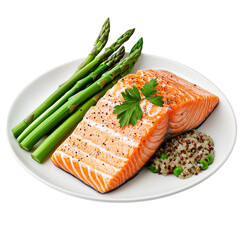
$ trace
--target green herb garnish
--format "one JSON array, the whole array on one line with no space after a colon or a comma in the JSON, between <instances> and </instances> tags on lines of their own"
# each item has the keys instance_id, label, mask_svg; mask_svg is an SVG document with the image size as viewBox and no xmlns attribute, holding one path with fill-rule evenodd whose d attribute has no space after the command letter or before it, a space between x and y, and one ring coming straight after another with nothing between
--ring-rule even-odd
<instances>
[{"instance_id":1,"label":"green herb garnish","mask_svg":"<svg viewBox=\"0 0 240 240\"><path fill-rule=\"evenodd\" d=\"M140 104L141 101L146 99L155 105L160 106L162 107L164 102L162 100L162 96L151 96L157 93L155 89L158 84L156 77L155 79L151 79L150 83L145 84L140 90L145 97L146 98L141 98L141 96L139 90L135 86L132 88L127 89L123 92L121 93L124 99L123 103L120 105L114 107L114 111L113 112L114 114L118 114L117 119L119 119L120 126L121 128L130 123L133 127L137 122L137 120L141 120L143 113L141 109Z\"/></svg>"}]
</instances>

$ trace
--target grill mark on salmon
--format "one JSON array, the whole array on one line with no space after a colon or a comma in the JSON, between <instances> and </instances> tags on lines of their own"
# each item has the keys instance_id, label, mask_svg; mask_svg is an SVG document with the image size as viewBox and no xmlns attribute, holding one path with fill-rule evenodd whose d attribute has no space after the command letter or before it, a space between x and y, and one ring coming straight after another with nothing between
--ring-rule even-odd
<instances>
[{"instance_id":1,"label":"grill mark on salmon","mask_svg":"<svg viewBox=\"0 0 240 240\"><path fill-rule=\"evenodd\" d=\"M116 158L118 158L124 161L125 161L128 159L120 156L118 156L111 152L98 145L97 145L89 140L79 137L79 135L72 134L72 136L76 138L76 140L80 141L79 140L81 139L82 141L87 143L88 144L93 146L94 147L99 149L102 153L106 153L111 155L112 156Z\"/></svg>"},{"instance_id":2,"label":"grill mark on salmon","mask_svg":"<svg viewBox=\"0 0 240 240\"><path fill-rule=\"evenodd\" d=\"M135 176L157 149L166 137L167 134L174 135L191 129L200 125L213 110L216 106L219 100L216 96L201 88L167 71L153 70L141 70L134 74L130 74L122 79L99 100L96 106L90 108L84 118L78 125L71 135L62 143L52 156L52 163L70 173L82 181L96 190L102 193L108 192L120 186L125 182ZM114 106L121 104L123 100L121 93L126 89L135 86L139 89L146 83L147 83L153 78L157 78L158 83L156 95L163 95L164 107L157 107L145 99L139 104L143 112L143 118L134 126L131 125L120 128L117 117L113 112Z\"/></svg>"},{"instance_id":3,"label":"grill mark on salmon","mask_svg":"<svg viewBox=\"0 0 240 240\"><path fill-rule=\"evenodd\" d=\"M110 128L105 125L106 124L96 122L92 120L88 119L83 119L83 121L84 121L92 127L92 126L97 128L98 129L103 132L108 132L108 134L110 134L115 137L118 138L119 141L125 142L131 145L132 146L136 146L136 144L134 140L134 139L126 137L122 134L117 132Z\"/></svg>"}]
</instances>

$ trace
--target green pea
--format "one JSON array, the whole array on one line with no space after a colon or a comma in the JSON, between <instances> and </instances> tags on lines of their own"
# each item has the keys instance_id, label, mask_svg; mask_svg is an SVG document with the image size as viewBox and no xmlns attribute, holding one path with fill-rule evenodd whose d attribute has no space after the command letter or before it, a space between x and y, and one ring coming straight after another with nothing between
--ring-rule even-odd
<instances>
[{"instance_id":1,"label":"green pea","mask_svg":"<svg viewBox=\"0 0 240 240\"><path fill-rule=\"evenodd\" d=\"M177 177L182 173L183 169L181 166L177 166L179 167L175 167L173 171L174 175Z\"/></svg>"},{"instance_id":2,"label":"green pea","mask_svg":"<svg viewBox=\"0 0 240 240\"><path fill-rule=\"evenodd\" d=\"M158 169L152 164L151 163L150 169L153 173L157 173L158 171Z\"/></svg>"},{"instance_id":3,"label":"green pea","mask_svg":"<svg viewBox=\"0 0 240 240\"><path fill-rule=\"evenodd\" d=\"M213 157L210 155L206 155L205 158L209 159L207 161L208 165L212 164L213 162Z\"/></svg>"},{"instance_id":4,"label":"green pea","mask_svg":"<svg viewBox=\"0 0 240 240\"><path fill-rule=\"evenodd\" d=\"M203 160L200 160L201 165L202 164L201 168L203 169L201 170L206 170L208 167L208 165L207 161L206 161L202 159Z\"/></svg>"},{"instance_id":5,"label":"green pea","mask_svg":"<svg viewBox=\"0 0 240 240\"><path fill-rule=\"evenodd\" d=\"M167 159L168 157L166 153L162 153L160 157L162 159Z\"/></svg>"}]
</instances>

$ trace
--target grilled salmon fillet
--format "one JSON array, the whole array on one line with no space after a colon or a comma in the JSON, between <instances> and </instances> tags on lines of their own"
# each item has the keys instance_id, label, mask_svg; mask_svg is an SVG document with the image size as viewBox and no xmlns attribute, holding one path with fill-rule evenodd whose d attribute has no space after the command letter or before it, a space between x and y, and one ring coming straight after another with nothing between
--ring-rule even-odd
<instances>
[{"instance_id":1,"label":"grilled salmon fillet","mask_svg":"<svg viewBox=\"0 0 240 240\"><path fill-rule=\"evenodd\" d=\"M78 125L71 135L59 146L52 156L52 162L57 166L72 174L93 188L102 193L110 191L116 188L132 177L145 165L148 160L162 143L167 133L173 134L188 130L197 127L211 112L218 103L218 98L214 95L199 87L166 71L146 70L142 70L135 74L130 74L123 78L99 100L96 106L90 108L84 118ZM149 82L152 78L156 78L159 84L156 89L158 95L163 96L164 103L163 107L156 106L146 100L141 101L140 105L143 112L143 118L134 126L131 125L120 128L117 115L113 114L114 106L121 104L123 100L121 93L126 89L134 86L139 89L145 84Z\"/></svg>"},{"instance_id":2,"label":"grilled salmon fillet","mask_svg":"<svg viewBox=\"0 0 240 240\"><path fill-rule=\"evenodd\" d=\"M119 105L123 100L121 93L125 89L134 86L140 88L146 83L147 79L141 76L133 75L128 75L122 79L99 100L96 106L90 108L86 115L73 132L54 153L52 157L52 162L59 167L72 174L100 192L107 192L117 187L136 174L146 163L160 145L167 132L168 126L168 117L169 109L164 107L158 107L145 100L141 102L143 114L142 120L138 122L135 126L130 125L120 128L117 115L113 114L113 109L115 105Z\"/></svg>"}]
</instances>

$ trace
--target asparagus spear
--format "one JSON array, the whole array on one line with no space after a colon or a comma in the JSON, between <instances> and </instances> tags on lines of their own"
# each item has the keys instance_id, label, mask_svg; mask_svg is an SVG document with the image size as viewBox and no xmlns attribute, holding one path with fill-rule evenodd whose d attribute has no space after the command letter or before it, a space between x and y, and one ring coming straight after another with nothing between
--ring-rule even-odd
<instances>
[{"instance_id":1,"label":"asparagus spear","mask_svg":"<svg viewBox=\"0 0 240 240\"><path fill-rule=\"evenodd\" d=\"M108 40L108 36L110 31L110 23L109 18L108 18L103 25L101 30L94 44L94 46L92 50L84 61L78 66L77 70L79 70L86 66L89 63L97 56L106 44Z\"/></svg>"},{"instance_id":2,"label":"asparagus spear","mask_svg":"<svg viewBox=\"0 0 240 240\"><path fill-rule=\"evenodd\" d=\"M20 135L17 139L19 143L20 142L35 128L43 121L65 103L69 98L70 97L80 91L83 87L92 82L101 76L101 74L105 72L108 69L114 66L123 57L125 52L125 48L122 46L119 51L112 55L105 61L94 71L86 77L80 80L67 92L57 101L42 114L25 129Z\"/></svg>"},{"instance_id":3,"label":"asparagus spear","mask_svg":"<svg viewBox=\"0 0 240 240\"><path fill-rule=\"evenodd\" d=\"M61 85L59 87L56 91L52 94L36 109L25 119L12 129L13 134L16 138L17 137L22 133L25 128L39 116L49 107L55 102L67 91L80 79L86 76L97 67L105 60L114 52L125 42L129 39L134 32L134 29L130 29L117 39L117 41L112 44L112 45L105 49L104 53L97 57L96 58L81 69L76 71L68 80Z\"/></svg>"},{"instance_id":4,"label":"asparagus spear","mask_svg":"<svg viewBox=\"0 0 240 240\"><path fill-rule=\"evenodd\" d=\"M108 72L103 74L101 78L88 87L72 97L63 105L56 111L47 118L32 131L20 144L21 147L28 151L31 150L34 145L47 133L55 126L65 118L71 114L78 106L94 95L102 89L103 89L105 85L111 82L114 78L120 74L124 73L128 68L133 66L136 62L141 53L142 47L142 39L140 39L134 46L135 51L131 53L128 57Z\"/></svg>"},{"instance_id":5,"label":"asparagus spear","mask_svg":"<svg viewBox=\"0 0 240 240\"><path fill-rule=\"evenodd\" d=\"M29 124L33 121L50 106L65 92L70 88L69 86L72 81L75 81L76 76L78 71L82 69L96 57L106 44L107 42L110 30L110 22L108 18L104 23L98 36L93 48L87 57L82 63L82 64L78 66L77 70L64 84L59 86L59 88L51 95L37 108L27 117L21 122L15 126L12 130L12 132L15 138L17 138Z\"/></svg>"}]
</instances>

